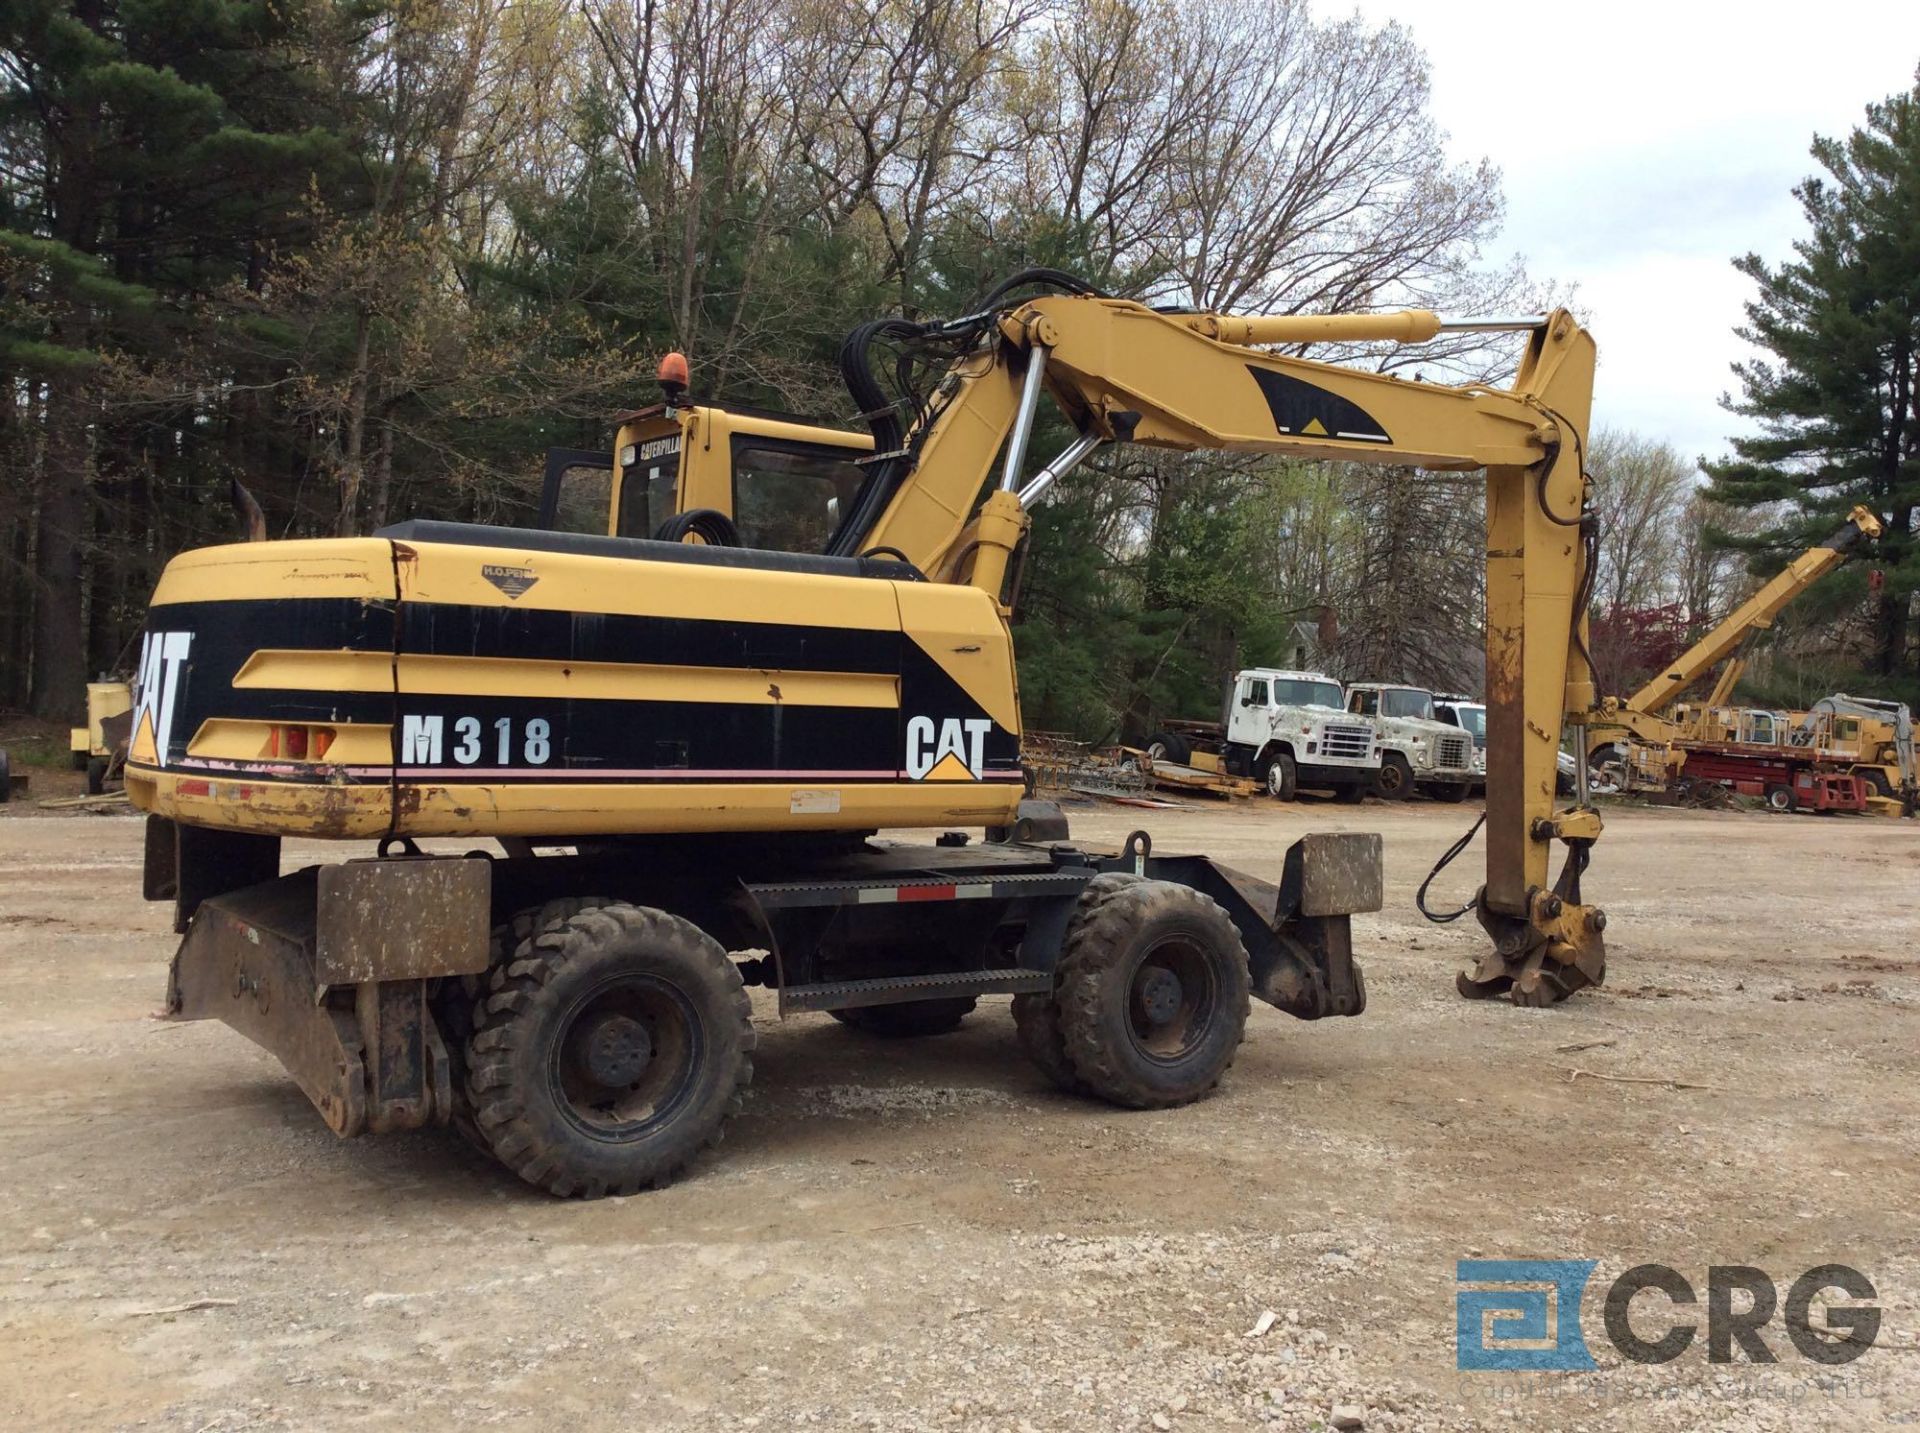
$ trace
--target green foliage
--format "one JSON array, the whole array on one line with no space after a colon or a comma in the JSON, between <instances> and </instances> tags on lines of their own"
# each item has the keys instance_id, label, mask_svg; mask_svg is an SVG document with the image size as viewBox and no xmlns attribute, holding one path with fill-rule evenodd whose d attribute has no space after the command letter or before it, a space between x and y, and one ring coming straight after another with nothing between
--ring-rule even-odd
<instances>
[{"instance_id":1,"label":"green foliage","mask_svg":"<svg viewBox=\"0 0 1920 1433\"><path fill-rule=\"evenodd\" d=\"M1868 107L1866 123L1844 140L1818 139L1812 152L1824 172L1796 189L1810 231L1792 259L1774 268L1750 254L1735 265L1760 287L1742 334L1769 355L1737 367L1743 394L1734 410L1759 422L1760 435L1733 441L1734 458L1708 466L1713 498L1743 508L1780 508L1776 520L1753 536L1726 540L1771 562L1832 532L1854 504L1866 504L1888 521L1877 562L1887 576L1876 602L1873 663L1884 676L1912 670L1910 599L1920 588L1920 551L1914 544L1914 511L1920 504L1920 200L1920 93L1919 89Z\"/></svg>"}]
</instances>

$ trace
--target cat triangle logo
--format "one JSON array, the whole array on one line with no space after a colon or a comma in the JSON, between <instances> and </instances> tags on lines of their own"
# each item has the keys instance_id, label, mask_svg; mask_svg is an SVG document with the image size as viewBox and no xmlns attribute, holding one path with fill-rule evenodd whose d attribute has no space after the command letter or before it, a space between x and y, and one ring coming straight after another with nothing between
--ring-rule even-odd
<instances>
[{"instance_id":1,"label":"cat triangle logo","mask_svg":"<svg viewBox=\"0 0 1920 1433\"><path fill-rule=\"evenodd\" d=\"M143 711L130 741L127 757L129 762L151 765L160 765L151 715Z\"/></svg>"},{"instance_id":2,"label":"cat triangle logo","mask_svg":"<svg viewBox=\"0 0 1920 1433\"><path fill-rule=\"evenodd\" d=\"M957 754L950 753L943 757L926 773L923 779L929 781L971 781L975 779L974 774Z\"/></svg>"}]
</instances>

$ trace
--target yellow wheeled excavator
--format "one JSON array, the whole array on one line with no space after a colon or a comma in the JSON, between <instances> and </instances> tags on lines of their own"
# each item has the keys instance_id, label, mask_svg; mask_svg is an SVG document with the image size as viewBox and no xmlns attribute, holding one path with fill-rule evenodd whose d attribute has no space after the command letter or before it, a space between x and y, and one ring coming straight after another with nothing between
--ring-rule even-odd
<instances>
[{"instance_id":1,"label":"yellow wheeled excavator","mask_svg":"<svg viewBox=\"0 0 1920 1433\"><path fill-rule=\"evenodd\" d=\"M1378 835L1307 834L1277 856L1277 885L1133 835L1119 851L1074 846L1057 815L1024 800L1010 626L1032 506L1072 467L1108 443L1352 460L1487 475L1488 875L1473 908L1493 943L1462 989L1543 1005L1604 977L1603 918L1578 888L1600 821L1586 801L1555 809L1561 722L1595 714L1581 627L1594 566L1583 455L1594 344L1567 312L1459 325L1426 313L1253 317L1157 309L1032 270L953 321L870 323L849 337L841 362L870 437L687 400L684 361L663 367L666 403L623 421L607 473L601 532L408 522L365 538L230 545L177 556L154 594L140 665L126 781L148 820L146 894L173 902L179 931L167 1007L177 1019L219 1018L275 1053L339 1134L451 1122L523 1177L561 1195L630 1191L668 1178L717 1133L751 1071L745 983L773 987L782 1010L826 1010L869 1034L925 1034L954 1026L984 993L1012 993L1020 1044L1060 1085L1136 1108L1182 1104L1215 1086L1241 1040L1251 995L1303 1019L1361 1013L1365 997L1349 919L1382 903ZM1418 343L1461 326L1517 332L1526 343L1511 387L1447 386L1317 362L1281 350L1327 341ZM282 875L281 838L376 839L375 855ZM1026 462L1038 413L1050 399L1077 436L1038 472ZM495 838L504 854L422 852L416 838ZM945 829L931 845L874 839L889 828ZM567 508L556 472L545 511Z\"/></svg>"}]
</instances>

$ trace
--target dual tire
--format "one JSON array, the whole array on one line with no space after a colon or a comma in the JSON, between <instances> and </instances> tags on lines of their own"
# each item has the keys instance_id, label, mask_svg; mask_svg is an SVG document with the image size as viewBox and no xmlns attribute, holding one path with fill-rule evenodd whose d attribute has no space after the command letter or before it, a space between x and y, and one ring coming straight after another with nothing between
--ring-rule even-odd
<instances>
[{"instance_id":1,"label":"dual tire","mask_svg":"<svg viewBox=\"0 0 1920 1433\"><path fill-rule=\"evenodd\" d=\"M661 911L618 901L559 901L520 916L496 933L496 960L475 1000L457 1068L466 1096L454 1122L469 1139L528 1182L561 1196L627 1195L669 1182L703 1149L719 1141L725 1120L743 1103L755 1040L748 999L737 970L724 949L692 923Z\"/></svg>"},{"instance_id":2,"label":"dual tire","mask_svg":"<svg viewBox=\"0 0 1920 1433\"><path fill-rule=\"evenodd\" d=\"M1165 1108L1192 1102L1214 1089L1235 1059L1251 1006L1247 955L1230 918L1219 905L1193 888L1109 872L1089 882L1070 926L1051 994L1017 995L1012 1006L1019 1042L1031 1059L1061 1088L1132 1108Z\"/></svg>"}]
</instances>

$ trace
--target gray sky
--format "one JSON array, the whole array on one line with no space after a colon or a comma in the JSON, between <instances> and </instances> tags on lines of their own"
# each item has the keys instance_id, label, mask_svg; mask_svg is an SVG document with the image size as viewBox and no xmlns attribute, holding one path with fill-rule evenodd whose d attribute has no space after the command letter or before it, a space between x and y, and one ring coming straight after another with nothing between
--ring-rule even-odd
<instances>
[{"instance_id":1,"label":"gray sky","mask_svg":"<svg viewBox=\"0 0 1920 1433\"><path fill-rule=\"evenodd\" d=\"M1815 168L1807 150L1813 134L1844 134L1862 119L1866 103L1911 86L1920 54L1920 0L1831 0L1818 6L1626 0L1591 5L1457 0L1316 0L1320 15L1359 12L1371 21L1398 20L1410 30L1432 61L1433 110L1457 158L1490 157L1502 169L1509 216L1499 252L1518 252L1536 277L1575 286L1600 348L1594 421L1671 441L1685 456L1718 455L1742 421L1717 406L1735 382L1728 368L1745 350L1733 333L1753 286L1730 267L1732 257L1752 250L1777 263L1804 229L1790 188Z\"/></svg>"}]
</instances>

